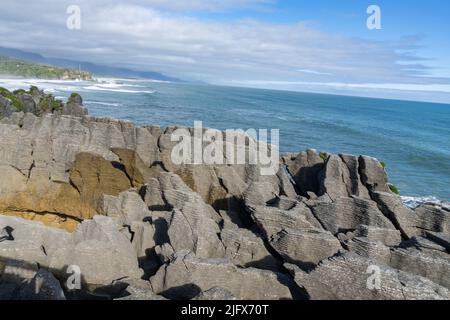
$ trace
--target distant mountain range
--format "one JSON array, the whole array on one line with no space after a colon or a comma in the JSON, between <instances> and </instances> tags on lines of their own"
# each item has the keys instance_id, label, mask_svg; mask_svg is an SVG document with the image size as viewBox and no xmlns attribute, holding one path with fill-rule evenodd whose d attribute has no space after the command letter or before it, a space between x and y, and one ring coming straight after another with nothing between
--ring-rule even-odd
<instances>
[{"instance_id":1,"label":"distant mountain range","mask_svg":"<svg viewBox=\"0 0 450 320\"><path fill-rule=\"evenodd\" d=\"M47 79L70 80L84 80L89 81L93 80L92 74L88 72L76 69L62 68L40 63L32 62L0 55L0 75L29 78Z\"/></svg>"},{"instance_id":2,"label":"distant mountain range","mask_svg":"<svg viewBox=\"0 0 450 320\"><path fill-rule=\"evenodd\" d=\"M163 81L182 82L182 80L164 75L160 73L151 71L139 71L125 68L121 68L95 64L89 62L72 60L57 58L43 56L39 54L10 48L0 47L0 56L5 56L11 58L16 59L54 66L62 68L78 69L81 67L82 70L87 71L97 76L123 77L128 78L133 78L150 79Z\"/></svg>"}]
</instances>

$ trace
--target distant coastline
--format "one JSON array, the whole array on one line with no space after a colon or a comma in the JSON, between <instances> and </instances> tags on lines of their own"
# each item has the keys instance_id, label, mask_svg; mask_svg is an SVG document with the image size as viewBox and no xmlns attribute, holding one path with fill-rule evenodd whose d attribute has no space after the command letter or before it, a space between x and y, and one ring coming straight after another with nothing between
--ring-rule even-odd
<instances>
[{"instance_id":1,"label":"distant coastline","mask_svg":"<svg viewBox=\"0 0 450 320\"><path fill-rule=\"evenodd\" d=\"M44 64L39 64L17 59L13 59L5 56L0 56L0 76L4 77L31 78L50 80L74 80L93 81L94 79L93 75L89 72L78 69L62 68Z\"/></svg>"}]
</instances>

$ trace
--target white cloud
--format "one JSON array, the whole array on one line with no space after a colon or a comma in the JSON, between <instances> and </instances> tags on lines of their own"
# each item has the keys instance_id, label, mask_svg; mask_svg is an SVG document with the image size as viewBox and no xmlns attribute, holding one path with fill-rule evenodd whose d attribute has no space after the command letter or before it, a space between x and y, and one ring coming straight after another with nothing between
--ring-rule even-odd
<instances>
[{"instance_id":1,"label":"white cloud","mask_svg":"<svg viewBox=\"0 0 450 320\"><path fill-rule=\"evenodd\" d=\"M247 81L234 81L235 84L253 86L277 86L281 87L290 86L315 86L332 87L338 89L381 89L405 91L439 92L442 93L450 93L450 84L419 84L397 83L351 83L329 82L319 82L297 81L282 81L260 80L251 80Z\"/></svg>"},{"instance_id":2,"label":"white cloud","mask_svg":"<svg viewBox=\"0 0 450 320\"><path fill-rule=\"evenodd\" d=\"M313 70L303 69L299 69L296 71L303 73L319 75L332 75L331 73L319 71Z\"/></svg>"},{"instance_id":3,"label":"white cloud","mask_svg":"<svg viewBox=\"0 0 450 320\"><path fill-rule=\"evenodd\" d=\"M2 0L2 10L0 14L0 35L3 45L44 53L48 55L112 65L126 66L144 70L156 70L180 78L202 80L218 84L243 83L251 84L254 79L280 87L284 84L291 86L295 83L321 83L324 87L331 83L354 84L409 84L419 91L425 84L448 85L449 79L425 76L428 71L422 58L415 56L413 51L418 39L401 39L397 42L378 42L361 39L352 39L334 34L322 32L305 23L278 24L252 20L224 21L220 22L189 17L179 12L158 10L153 7L160 8L202 10L222 10L244 6L266 5L271 2L262 0L188 1L137 0L118 3L111 0L99 0L95 1L79 0L82 11L82 31L73 31L66 29L66 8L72 1L57 1L43 0L24 5L16 1Z\"/></svg>"},{"instance_id":4,"label":"white cloud","mask_svg":"<svg viewBox=\"0 0 450 320\"><path fill-rule=\"evenodd\" d=\"M271 0L147 0L145 1L141 1L142 4L145 4L159 8L178 11L190 10L195 11L225 11L230 9L241 8L265 8L274 2Z\"/></svg>"}]
</instances>

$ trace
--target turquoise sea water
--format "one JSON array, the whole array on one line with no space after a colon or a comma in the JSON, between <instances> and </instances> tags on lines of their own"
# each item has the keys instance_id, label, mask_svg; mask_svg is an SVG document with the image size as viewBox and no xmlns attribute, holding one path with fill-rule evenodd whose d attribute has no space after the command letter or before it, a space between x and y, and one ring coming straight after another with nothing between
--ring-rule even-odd
<instances>
[{"instance_id":1,"label":"turquoise sea water","mask_svg":"<svg viewBox=\"0 0 450 320\"><path fill-rule=\"evenodd\" d=\"M82 95L91 115L111 117L130 120L139 125L149 124L193 126L194 120L202 120L205 126L220 129L245 128L280 128L280 148L282 152L296 152L311 148L327 152L371 155L386 163L391 182L397 185L403 196L433 196L446 201L450 200L450 105L427 103L301 93L266 90L185 84L160 83L147 81L103 79L98 83L72 82L55 82L33 81L39 86L54 92L54 96L67 96L69 91L77 91ZM29 86L29 82L0 80L0 85L15 88Z\"/></svg>"}]
</instances>

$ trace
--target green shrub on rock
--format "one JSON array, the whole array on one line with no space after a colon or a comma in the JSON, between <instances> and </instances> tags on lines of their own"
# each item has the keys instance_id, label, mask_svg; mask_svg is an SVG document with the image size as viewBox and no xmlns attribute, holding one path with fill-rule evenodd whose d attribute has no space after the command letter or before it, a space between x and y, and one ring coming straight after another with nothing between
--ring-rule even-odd
<instances>
[{"instance_id":1,"label":"green shrub on rock","mask_svg":"<svg viewBox=\"0 0 450 320\"><path fill-rule=\"evenodd\" d=\"M27 92L33 96L37 96L40 95L41 92L38 87L31 85L29 91Z\"/></svg>"},{"instance_id":2,"label":"green shrub on rock","mask_svg":"<svg viewBox=\"0 0 450 320\"><path fill-rule=\"evenodd\" d=\"M327 161L328 158L328 154L324 152L320 152L319 155L320 157L324 162Z\"/></svg>"},{"instance_id":3,"label":"green shrub on rock","mask_svg":"<svg viewBox=\"0 0 450 320\"><path fill-rule=\"evenodd\" d=\"M45 113L52 113L56 111L62 110L63 106L63 102L60 100L56 100L53 96L52 94L48 94L41 99L38 104L38 109Z\"/></svg>"},{"instance_id":4,"label":"green shrub on rock","mask_svg":"<svg viewBox=\"0 0 450 320\"><path fill-rule=\"evenodd\" d=\"M391 184L389 185L389 189L390 189L392 193L399 195L400 195L399 189L395 186L396 185Z\"/></svg>"},{"instance_id":5,"label":"green shrub on rock","mask_svg":"<svg viewBox=\"0 0 450 320\"><path fill-rule=\"evenodd\" d=\"M72 94L71 92L70 98L74 98L73 99L77 98L81 98L80 94L79 94L75 92L73 92Z\"/></svg>"},{"instance_id":6,"label":"green shrub on rock","mask_svg":"<svg viewBox=\"0 0 450 320\"><path fill-rule=\"evenodd\" d=\"M1 87L0 88L0 95L2 95L4 97L9 97L7 96L11 95L11 92L5 88Z\"/></svg>"},{"instance_id":7,"label":"green shrub on rock","mask_svg":"<svg viewBox=\"0 0 450 320\"><path fill-rule=\"evenodd\" d=\"M21 100L8 90L2 87L0 87L0 95L10 100L12 105L13 106L14 106L17 111L22 111L24 110L24 106Z\"/></svg>"},{"instance_id":8,"label":"green shrub on rock","mask_svg":"<svg viewBox=\"0 0 450 320\"><path fill-rule=\"evenodd\" d=\"M28 93L26 90L22 89L18 89L18 90L13 91L14 95L16 95Z\"/></svg>"}]
</instances>

